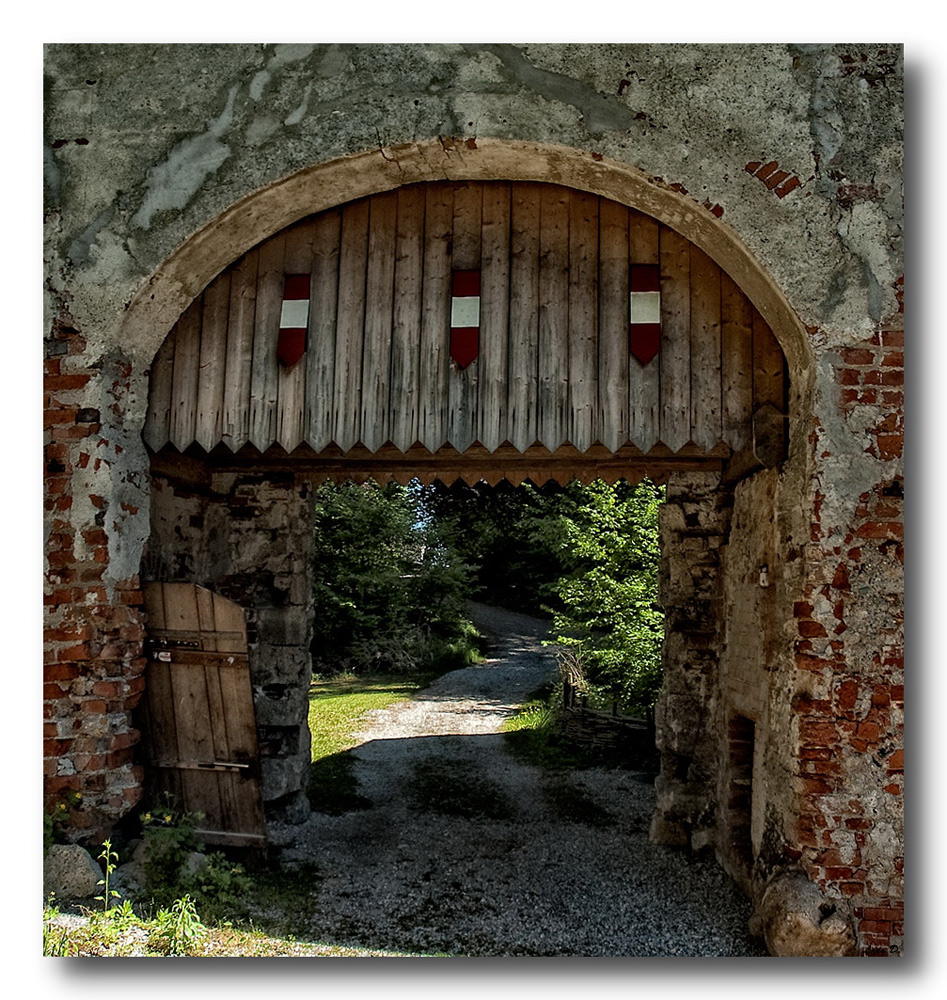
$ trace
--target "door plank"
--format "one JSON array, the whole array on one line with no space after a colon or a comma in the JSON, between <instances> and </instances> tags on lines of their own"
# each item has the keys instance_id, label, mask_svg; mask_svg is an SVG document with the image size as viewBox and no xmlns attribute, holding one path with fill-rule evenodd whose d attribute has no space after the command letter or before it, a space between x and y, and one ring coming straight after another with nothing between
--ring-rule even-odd
<instances>
[{"instance_id":1,"label":"door plank","mask_svg":"<svg viewBox=\"0 0 947 1000\"><path fill-rule=\"evenodd\" d=\"M538 435L537 386L538 381L539 255L540 185L516 182L512 188L511 209L510 318L508 406L509 440L521 453L535 443Z\"/></svg>"},{"instance_id":2,"label":"door plank","mask_svg":"<svg viewBox=\"0 0 947 1000\"><path fill-rule=\"evenodd\" d=\"M336 340L341 220L341 210L332 210L317 217L314 227L309 336L310 341L306 359L306 388L307 424L306 441L317 453L327 447L334 438L334 419Z\"/></svg>"},{"instance_id":3,"label":"door plank","mask_svg":"<svg viewBox=\"0 0 947 1000\"><path fill-rule=\"evenodd\" d=\"M569 363L568 325L569 293L569 231L570 195L568 190L555 185L542 185L540 196L539 333L538 352L538 440L550 450L555 451L568 438L569 424L567 415Z\"/></svg>"},{"instance_id":4,"label":"door plank","mask_svg":"<svg viewBox=\"0 0 947 1000\"><path fill-rule=\"evenodd\" d=\"M335 426L334 441L342 450L347 450L360 440L361 388L364 335L365 289L368 243L369 201L364 199L345 206L342 211L335 374Z\"/></svg>"},{"instance_id":5,"label":"door plank","mask_svg":"<svg viewBox=\"0 0 947 1000\"><path fill-rule=\"evenodd\" d=\"M446 443L447 427L449 356L449 327L451 284L451 245L453 217L453 192L449 184L439 184L428 187L426 191L422 316L419 367L419 442L433 452Z\"/></svg>"},{"instance_id":6,"label":"door plank","mask_svg":"<svg viewBox=\"0 0 947 1000\"><path fill-rule=\"evenodd\" d=\"M614 452L629 440L629 238L629 212L626 206L602 198L600 210L600 264L599 306L598 397L600 435L605 446Z\"/></svg>"},{"instance_id":7,"label":"door plank","mask_svg":"<svg viewBox=\"0 0 947 1000\"><path fill-rule=\"evenodd\" d=\"M675 453L687 443L690 437L690 378L691 370L690 347L690 244L671 228L661 226L660 238L662 344L660 353L660 392L661 414L660 440Z\"/></svg>"},{"instance_id":8,"label":"door plank","mask_svg":"<svg viewBox=\"0 0 947 1000\"><path fill-rule=\"evenodd\" d=\"M570 423L565 437L580 451L585 452L599 436L597 399L598 307L599 198L583 192L572 192L570 202L568 271L568 387Z\"/></svg>"},{"instance_id":9,"label":"door plank","mask_svg":"<svg viewBox=\"0 0 947 1000\"><path fill-rule=\"evenodd\" d=\"M222 440L234 453L243 447L249 438L249 420L257 285L258 251L253 249L232 268L227 343L226 367L221 434Z\"/></svg>"},{"instance_id":10,"label":"door plank","mask_svg":"<svg viewBox=\"0 0 947 1000\"><path fill-rule=\"evenodd\" d=\"M419 361L423 280L425 195L423 186L408 186L398 190L395 256L391 359L391 385L397 388L390 398L390 422L392 443L404 453L419 439Z\"/></svg>"},{"instance_id":11,"label":"door plank","mask_svg":"<svg viewBox=\"0 0 947 1000\"><path fill-rule=\"evenodd\" d=\"M170 441L179 451L183 451L194 441L200 350L200 322L202 297L198 296L178 320L175 355L174 359Z\"/></svg>"},{"instance_id":12,"label":"door plank","mask_svg":"<svg viewBox=\"0 0 947 1000\"><path fill-rule=\"evenodd\" d=\"M485 184L482 212L481 285L481 309L478 436L481 443L492 453L507 439L508 431L506 404L507 398L509 331L510 234L510 210L511 188L507 182Z\"/></svg>"},{"instance_id":13,"label":"door plank","mask_svg":"<svg viewBox=\"0 0 947 1000\"><path fill-rule=\"evenodd\" d=\"M389 436L390 368L392 334L394 257L396 238L397 196L395 192L387 192L370 198L370 213L367 276L365 299L365 340L361 397L361 439L370 452L375 452L386 443Z\"/></svg>"},{"instance_id":14,"label":"door plank","mask_svg":"<svg viewBox=\"0 0 947 1000\"><path fill-rule=\"evenodd\" d=\"M723 413L723 440L733 451L740 451L750 444L750 421L752 413L753 355L752 315L749 301L729 275L722 273L721 278L722 395Z\"/></svg>"},{"instance_id":15,"label":"door plank","mask_svg":"<svg viewBox=\"0 0 947 1000\"><path fill-rule=\"evenodd\" d=\"M149 402L144 434L145 441L154 452L170 441L173 377L178 328L176 324L157 352L151 366L149 381Z\"/></svg>"},{"instance_id":16,"label":"door plank","mask_svg":"<svg viewBox=\"0 0 947 1000\"><path fill-rule=\"evenodd\" d=\"M721 331L720 324L721 302L720 269L703 251L692 245L691 250L690 348L691 356L691 440L707 452L713 449L720 441L722 433L721 412Z\"/></svg>"},{"instance_id":17,"label":"door plank","mask_svg":"<svg viewBox=\"0 0 947 1000\"><path fill-rule=\"evenodd\" d=\"M195 441L208 453L221 439L226 356L226 350L231 277L229 271L225 271L210 283L203 295L199 365L200 371L197 389L197 410L195 424Z\"/></svg>"},{"instance_id":18,"label":"door plank","mask_svg":"<svg viewBox=\"0 0 947 1000\"><path fill-rule=\"evenodd\" d=\"M280 233L266 241L259 249L257 295L254 319L254 345L251 372L250 421L249 442L262 452L275 441L277 424L278 374L277 344L283 293L285 234Z\"/></svg>"}]
</instances>

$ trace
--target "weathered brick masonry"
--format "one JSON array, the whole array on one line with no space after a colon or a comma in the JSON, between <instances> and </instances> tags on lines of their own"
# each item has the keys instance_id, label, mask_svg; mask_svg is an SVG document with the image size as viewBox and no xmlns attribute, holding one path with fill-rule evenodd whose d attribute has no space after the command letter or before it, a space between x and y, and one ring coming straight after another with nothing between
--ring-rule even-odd
<instances>
[{"instance_id":1,"label":"weathered brick masonry","mask_svg":"<svg viewBox=\"0 0 947 1000\"><path fill-rule=\"evenodd\" d=\"M778 339L788 371L788 457L780 465L720 483L706 473L673 476L662 521L666 552L662 587L669 627L657 737L663 756L653 837L694 850L711 850L765 911L783 884L814 891L811 946L886 956L903 950L903 558L902 50L894 45L615 45L220 45L174 46L55 45L47 47L46 164L44 791L47 805L68 804L73 838L96 843L143 795L133 712L144 691L142 580L156 576L216 586L248 608L256 708L266 753L264 791L272 815L297 813L308 738L299 690L306 671L305 489L243 471L232 479L155 477L142 436L154 355L185 309L217 275L253 246L308 215L407 184L443 179L551 182L619 201L675 230L719 265L755 306Z\"/></svg>"}]
</instances>

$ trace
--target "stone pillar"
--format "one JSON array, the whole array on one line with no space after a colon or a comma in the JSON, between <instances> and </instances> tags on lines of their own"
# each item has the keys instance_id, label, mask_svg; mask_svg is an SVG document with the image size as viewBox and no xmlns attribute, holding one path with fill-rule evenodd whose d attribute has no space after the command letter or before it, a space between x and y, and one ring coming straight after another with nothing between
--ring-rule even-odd
<instances>
[{"instance_id":1,"label":"stone pillar","mask_svg":"<svg viewBox=\"0 0 947 1000\"><path fill-rule=\"evenodd\" d=\"M142 571L147 579L190 582L204 586L244 606L247 615L250 669L261 755L264 804L268 817L302 822L309 813L305 790L310 760L310 736L308 727L309 649L312 619L310 554L312 521L310 489L305 485L295 485L292 475L214 474L198 485L155 475L153 484L152 531Z\"/></svg>"},{"instance_id":2,"label":"stone pillar","mask_svg":"<svg viewBox=\"0 0 947 1000\"><path fill-rule=\"evenodd\" d=\"M725 541L729 525L728 494L719 490L716 473L677 473L670 478L659 518L662 550L659 592L665 615L665 638L663 654L664 685L656 708L656 739L662 765L656 781L657 807L649 835L655 843L699 849L714 843L717 774L720 766L716 719L719 697L718 669L721 633L720 547Z\"/></svg>"}]
</instances>

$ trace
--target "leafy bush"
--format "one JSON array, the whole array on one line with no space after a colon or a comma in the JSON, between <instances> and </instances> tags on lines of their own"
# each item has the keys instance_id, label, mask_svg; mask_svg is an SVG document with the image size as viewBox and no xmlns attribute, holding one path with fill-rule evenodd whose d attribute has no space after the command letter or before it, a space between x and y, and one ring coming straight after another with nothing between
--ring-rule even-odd
<instances>
[{"instance_id":1,"label":"leafy bush","mask_svg":"<svg viewBox=\"0 0 947 1000\"><path fill-rule=\"evenodd\" d=\"M250 883L242 866L232 862L220 851L207 854L200 865L190 866L192 855L201 852L204 846L196 833L195 825L200 817L186 812L179 812L167 805L163 808L144 813L142 819L145 848L144 870L146 879L145 892L148 899L159 907L168 907L184 895L188 895L206 920L242 917L246 911L246 898Z\"/></svg>"}]
</instances>

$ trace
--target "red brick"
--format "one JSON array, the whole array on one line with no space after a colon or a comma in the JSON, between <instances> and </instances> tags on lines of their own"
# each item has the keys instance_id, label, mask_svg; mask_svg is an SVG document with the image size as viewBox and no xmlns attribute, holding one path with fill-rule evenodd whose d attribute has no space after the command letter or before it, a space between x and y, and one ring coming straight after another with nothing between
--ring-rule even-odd
<instances>
[{"instance_id":1,"label":"red brick","mask_svg":"<svg viewBox=\"0 0 947 1000\"><path fill-rule=\"evenodd\" d=\"M904 376L903 371L897 370L885 370L881 376L881 385L901 385L904 381Z\"/></svg>"},{"instance_id":2,"label":"red brick","mask_svg":"<svg viewBox=\"0 0 947 1000\"><path fill-rule=\"evenodd\" d=\"M793 190L801 186L801 182L798 176L793 175L779 187L774 191L779 198L783 198Z\"/></svg>"},{"instance_id":3,"label":"red brick","mask_svg":"<svg viewBox=\"0 0 947 1000\"><path fill-rule=\"evenodd\" d=\"M892 754L887 763L887 767L889 772L903 771L903 749L898 749Z\"/></svg>"},{"instance_id":4,"label":"red brick","mask_svg":"<svg viewBox=\"0 0 947 1000\"><path fill-rule=\"evenodd\" d=\"M904 343L904 334L903 330L893 330L891 331L882 331L882 343L886 346L899 347L903 347Z\"/></svg>"},{"instance_id":5,"label":"red brick","mask_svg":"<svg viewBox=\"0 0 947 1000\"><path fill-rule=\"evenodd\" d=\"M903 352L895 351L886 351L883 356L882 365L885 367L891 367L904 368L904 359Z\"/></svg>"},{"instance_id":6,"label":"red brick","mask_svg":"<svg viewBox=\"0 0 947 1000\"><path fill-rule=\"evenodd\" d=\"M83 373L82 374L60 375L47 376L44 380L44 391L51 392L84 388L90 380L91 375Z\"/></svg>"},{"instance_id":7,"label":"red brick","mask_svg":"<svg viewBox=\"0 0 947 1000\"><path fill-rule=\"evenodd\" d=\"M827 634L825 629L820 623L812 621L799 621L798 626L799 634L806 637L823 637Z\"/></svg>"},{"instance_id":8,"label":"red brick","mask_svg":"<svg viewBox=\"0 0 947 1000\"><path fill-rule=\"evenodd\" d=\"M840 355L844 363L848 365L861 366L869 366L874 364L875 360L875 356L873 350L854 348L847 348L840 351Z\"/></svg>"},{"instance_id":9,"label":"red brick","mask_svg":"<svg viewBox=\"0 0 947 1000\"><path fill-rule=\"evenodd\" d=\"M800 737L808 744L819 746L831 746L837 743L839 739L838 729L834 724L802 718L799 725Z\"/></svg>"}]
</instances>

